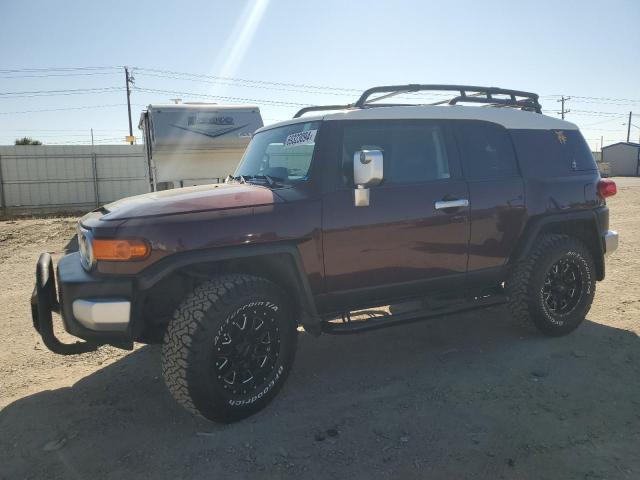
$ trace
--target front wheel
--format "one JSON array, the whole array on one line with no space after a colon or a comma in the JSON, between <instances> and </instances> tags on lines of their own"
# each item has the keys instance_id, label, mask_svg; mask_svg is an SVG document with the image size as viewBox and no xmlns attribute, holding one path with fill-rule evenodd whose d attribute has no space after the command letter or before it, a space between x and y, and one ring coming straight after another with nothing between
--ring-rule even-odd
<instances>
[{"instance_id":1,"label":"front wheel","mask_svg":"<svg viewBox=\"0 0 640 480\"><path fill-rule=\"evenodd\" d=\"M528 257L515 265L512 273L506 284L511 314L519 321L533 324L543 333L550 336L559 336L571 332L583 321L591 307L595 292L595 265L589 249L577 239L565 235L547 234L536 239L536 245Z\"/></svg>"},{"instance_id":2,"label":"front wheel","mask_svg":"<svg viewBox=\"0 0 640 480\"><path fill-rule=\"evenodd\" d=\"M162 370L166 385L176 400L189 411L214 421L231 422L244 418L264 408L273 398L282 386L291 368L295 354L297 339L297 330L283 292L273 283L265 279L248 275L225 275L205 282L196 288L177 309L165 335L162 353Z\"/></svg>"}]
</instances>

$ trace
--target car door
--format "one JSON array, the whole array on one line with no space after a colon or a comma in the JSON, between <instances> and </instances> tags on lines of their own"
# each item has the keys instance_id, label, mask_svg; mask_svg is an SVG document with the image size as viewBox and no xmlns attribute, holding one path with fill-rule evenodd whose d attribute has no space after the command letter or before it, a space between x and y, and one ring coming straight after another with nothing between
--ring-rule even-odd
<instances>
[{"instance_id":1,"label":"car door","mask_svg":"<svg viewBox=\"0 0 640 480\"><path fill-rule=\"evenodd\" d=\"M509 133L503 126L493 123L481 121L453 121L464 176L468 182L471 226L469 248L468 278L470 283L486 284L487 276L500 278L500 273L515 246L525 224L527 215L524 194L524 184L518 166L512 142Z\"/></svg>"},{"instance_id":2,"label":"car door","mask_svg":"<svg viewBox=\"0 0 640 480\"><path fill-rule=\"evenodd\" d=\"M467 184L461 177L453 136L446 124L430 121L369 120L340 122L335 138L340 148L334 154L340 169L333 175L335 182L324 194L322 219L325 278L328 306L339 308L359 303L366 304L403 295L409 296L442 285L443 281L455 278L462 280L466 271L469 229ZM355 152L364 149L374 149L383 151L384 178L380 184L370 188L369 206L359 207L354 205L353 157Z\"/></svg>"}]
</instances>

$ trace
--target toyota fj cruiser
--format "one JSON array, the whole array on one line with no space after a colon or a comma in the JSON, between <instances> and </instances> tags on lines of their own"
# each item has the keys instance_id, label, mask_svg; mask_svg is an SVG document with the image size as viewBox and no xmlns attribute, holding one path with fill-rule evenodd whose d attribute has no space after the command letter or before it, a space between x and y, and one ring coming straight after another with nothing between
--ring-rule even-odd
<instances>
[{"instance_id":1,"label":"toyota fj cruiser","mask_svg":"<svg viewBox=\"0 0 640 480\"><path fill-rule=\"evenodd\" d=\"M596 282L605 278L605 255L617 249L618 233L609 230L609 215L605 198L616 193L615 182L601 179L587 144L574 124L542 115L537 94L496 88L449 85L408 85L369 88L355 104L305 108L289 120L256 131L235 173L225 183L146 194L111 203L84 216L78 223L79 251L62 257L54 274L51 257L44 252L37 262L36 285L31 301L34 326L49 349L60 354L84 353L104 343L131 349L134 342L162 343L162 370L168 388L180 405L211 420L228 422L244 418L266 406L282 386L292 366L299 327L313 335L361 332L469 309L507 303L514 318L536 326L543 334L554 336L569 333L583 321L593 300ZM423 92L454 92L449 100L426 105L380 103L391 96ZM61 343L52 330L52 311L60 314L67 332L85 341L72 344Z\"/></svg>"}]
</instances>

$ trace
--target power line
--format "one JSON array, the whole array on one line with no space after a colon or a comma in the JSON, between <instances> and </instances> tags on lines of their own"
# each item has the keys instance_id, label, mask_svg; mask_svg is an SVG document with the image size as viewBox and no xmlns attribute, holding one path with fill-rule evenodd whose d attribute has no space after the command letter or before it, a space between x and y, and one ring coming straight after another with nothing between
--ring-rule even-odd
<instances>
[{"instance_id":1,"label":"power line","mask_svg":"<svg viewBox=\"0 0 640 480\"><path fill-rule=\"evenodd\" d=\"M27 130L21 131L17 131L12 134L0 134L0 137L4 137L6 138L13 137L17 135L31 135L44 138L69 137L85 137L90 135L90 129L86 129L84 133L59 133L55 134L49 133L37 133L33 131ZM116 133L110 131L109 133L105 133L105 135L112 135Z\"/></svg>"},{"instance_id":2,"label":"power line","mask_svg":"<svg viewBox=\"0 0 640 480\"><path fill-rule=\"evenodd\" d=\"M625 114L617 112L598 111L588 110L583 110L577 109L572 111L574 112L572 113L577 113L590 114L598 116L598 115L602 116L606 115L613 116L624 116Z\"/></svg>"},{"instance_id":3,"label":"power line","mask_svg":"<svg viewBox=\"0 0 640 480\"><path fill-rule=\"evenodd\" d=\"M270 86L247 84L240 84L230 80L217 80L193 78L189 78L151 73L143 73L144 76L157 78L170 79L193 82L230 86L249 88L256 88L268 90L290 92L328 95L341 96L341 97L352 96L350 93L342 93L326 90L320 90L316 91L293 88L286 88L274 86Z\"/></svg>"},{"instance_id":4,"label":"power line","mask_svg":"<svg viewBox=\"0 0 640 480\"><path fill-rule=\"evenodd\" d=\"M307 104L292 102L272 100L257 99L241 97L225 96L215 95L193 92L145 88L136 86L133 90L154 93L162 93L176 95L180 95L196 97L209 98L228 101L237 101L241 102L262 104L277 107L286 107L309 106Z\"/></svg>"},{"instance_id":5,"label":"power line","mask_svg":"<svg viewBox=\"0 0 640 480\"><path fill-rule=\"evenodd\" d=\"M46 109L40 109L20 111L0 112L0 115L19 114L33 113L48 112L52 112L74 110L94 109L99 108L106 108L119 107L126 106L126 104L111 104L107 105L92 105L73 107L58 108ZM143 105L135 104L135 106L145 106Z\"/></svg>"},{"instance_id":6,"label":"power line","mask_svg":"<svg viewBox=\"0 0 640 480\"><path fill-rule=\"evenodd\" d=\"M278 82L257 81L245 79L228 77L220 77L207 75L180 73L171 74L159 73L150 73L144 69L136 68L135 72L140 72L143 76L201 83L267 90L300 93L304 93L316 95L330 95L334 96L354 98L352 92L356 93L360 93L365 89L348 89L339 87L325 86L316 86L301 84ZM410 96L398 96L394 98L414 101L416 97L421 98L431 98L435 97L439 98L452 96L445 93L433 92L407 92Z\"/></svg>"},{"instance_id":7,"label":"power line","mask_svg":"<svg viewBox=\"0 0 640 480\"><path fill-rule=\"evenodd\" d=\"M591 127L596 125L600 125L604 123L606 123L617 120L619 118L615 117L610 117L612 118L609 118L585 125L583 125L583 128L586 128Z\"/></svg>"},{"instance_id":8,"label":"power line","mask_svg":"<svg viewBox=\"0 0 640 480\"><path fill-rule=\"evenodd\" d=\"M588 100L600 100L618 102L629 102L633 103L640 102L640 99L619 98L607 97L587 96L573 95L569 95L575 99ZM539 98L544 99L553 99L560 98L568 95L544 95Z\"/></svg>"},{"instance_id":9,"label":"power line","mask_svg":"<svg viewBox=\"0 0 640 480\"><path fill-rule=\"evenodd\" d=\"M312 84L258 80L235 77L227 77L162 69L141 67L133 67L133 70L143 72L148 75L171 77L187 80L187 77L229 82L255 85L301 88L316 90L329 90L356 93L360 93L364 90L360 88L351 88ZM81 75L75 72L114 70L120 70L123 66L81 66L79 67L57 67L35 68L7 69L0 69L0 74L11 73L33 73L62 72L69 75ZM611 102L640 103L640 99L619 98L611 97L587 96L571 95L576 101L581 100L589 100ZM540 96L544 99L555 99L560 98L564 95L557 94ZM447 93L438 93L438 96L447 96ZM109 74L114 74L118 72L109 72Z\"/></svg>"},{"instance_id":10,"label":"power line","mask_svg":"<svg viewBox=\"0 0 640 480\"><path fill-rule=\"evenodd\" d=\"M79 141L52 142L45 141L45 145L91 145L91 141L90 136L87 140ZM118 138L104 139L99 139L94 140L94 144L126 144L124 137L116 137ZM141 137L136 137L136 141L141 140Z\"/></svg>"},{"instance_id":11,"label":"power line","mask_svg":"<svg viewBox=\"0 0 640 480\"><path fill-rule=\"evenodd\" d=\"M10 69L0 69L0 73L10 73L33 72L43 72L60 71L64 72L71 71L101 70L118 69L122 68L119 66L84 66L80 67L54 67L32 68Z\"/></svg>"},{"instance_id":12,"label":"power line","mask_svg":"<svg viewBox=\"0 0 640 480\"><path fill-rule=\"evenodd\" d=\"M22 91L12 92L0 92L0 99L11 98L28 98L46 96L60 96L95 93L109 93L123 90L122 87L114 86L108 87L83 88L75 89L47 90Z\"/></svg>"},{"instance_id":13,"label":"power line","mask_svg":"<svg viewBox=\"0 0 640 480\"><path fill-rule=\"evenodd\" d=\"M119 72L94 72L82 73L84 72L73 73L68 73L42 74L28 74L10 75L0 76L1 79L9 79L32 78L37 78L60 77L66 77L85 76L108 75L115 75Z\"/></svg>"},{"instance_id":14,"label":"power line","mask_svg":"<svg viewBox=\"0 0 640 480\"><path fill-rule=\"evenodd\" d=\"M575 96L573 97L577 99L594 100L601 100L615 102L636 103L640 103L640 99L617 98L607 97L599 97L579 96Z\"/></svg>"},{"instance_id":15,"label":"power line","mask_svg":"<svg viewBox=\"0 0 640 480\"><path fill-rule=\"evenodd\" d=\"M175 75L208 79L229 81L239 83L246 83L258 85L266 85L312 89L317 90L324 90L328 89L354 93L353 92L362 93L361 89L338 87L331 87L324 85L319 85L305 84L286 82L280 82L261 80L254 80L235 77L225 77L212 75L191 73L157 69L151 69L140 67L134 67L135 71L161 73Z\"/></svg>"},{"instance_id":16,"label":"power line","mask_svg":"<svg viewBox=\"0 0 640 480\"><path fill-rule=\"evenodd\" d=\"M577 99L576 97L572 97L575 103L585 104L606 105L619 106L624 107L624 106L640 104L640 102L629 100L625 101L619 100L621 101L615 101L589 100L585 100Z\"/></svg>"},{"instance_id":17,"label":"power line","mask_svg":"<svg viewBox=\"0 0 640 480\"><path fill-rule=\"evenodd\" d=\"M586 126L583 126L582 129L584 130L588 130L600 132L615 132L620 133L622 130L622 128L610 129L605 129L599 128L595 129L591 129Z\"/></svg>"},{"instance_id":18,"label":"power line","mask_svg":"<svg viewBox=\"0 0 640 480\"><path fill-rule=\"evenodd\" d=\"M575 109L570 112L576 115L587 116L601 116L618 117L627 115L625 113L613 112L600 111L586 110ZM559 110L548 110L548 111L560 114L562 112ZM565 110L565 114L569 112L569 110Z\"/></svg>"},{"instance_id":19,"label":"power line","mask_svg":"<svg viewBox=\"0 0 640 480\"><path fill-rule=\"evenodd\" d=\"M0 129L0 132L21 132L25 131L30 132L84 132L88 130L86 128L78 129L35 129L27 127L26 128L6 129ZM126 129L94 129L95 132L126 132Z\"/></svg>"},{"instance_id":20,"label":"power line","mask_svg":"<svg viewBox=\"0 0 640 480\"><path fill-rule=\"evenodd\" d=\"M224 77L212 75L200 74L158 69L149 69L142 67L135 67L135 70L146 76L159 78L224 85L239 87L312 94L331 95L345 97L349 96L353 93L360 93L364 89L349 88L298 83L257 80L235 77ZM640 100L604 97L571 96L578 103L609 104L619 106L625 106L621 102L640 102ZM450 97L450 94L437 92L426 93L422 92L409 93L410 97L395 97L405 99L414 100L418 97ZM559 96L558 101L569 100L563 95L548 95L540 98L554 99ZM565 109L565 115L570 112Z\"/></svg>"}]
</instances>

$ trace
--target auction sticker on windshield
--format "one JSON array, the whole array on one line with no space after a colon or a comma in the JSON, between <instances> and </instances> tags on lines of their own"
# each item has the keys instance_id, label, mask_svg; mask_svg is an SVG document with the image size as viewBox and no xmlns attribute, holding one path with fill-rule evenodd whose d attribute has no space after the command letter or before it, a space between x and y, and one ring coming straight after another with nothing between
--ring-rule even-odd
<instances>
[{"instance_id":1,"label":"auction sticker on windshield","mask_svg":"<svg viewBox=\"0 0 640 480\"><path fill-rule=\"evenodd\" d=\"M307 131L299 132L288 135L284 143L284 147L288 148L301 145L314 145L317 130L309 130Z\"/></svg>"}]
</instances>

